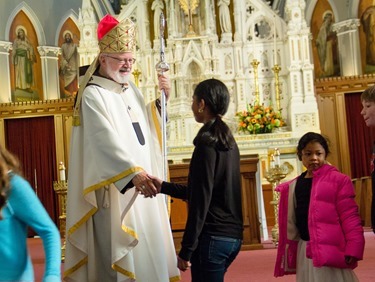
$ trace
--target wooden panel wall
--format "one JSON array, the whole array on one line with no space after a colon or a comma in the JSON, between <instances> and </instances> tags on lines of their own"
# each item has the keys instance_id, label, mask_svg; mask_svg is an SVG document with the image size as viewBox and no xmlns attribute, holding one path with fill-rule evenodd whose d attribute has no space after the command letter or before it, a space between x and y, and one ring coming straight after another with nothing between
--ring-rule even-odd
<instances>
[{"instance_id":1,"label":"wooden panel wall","mask_svg":"<svg viewBox=\"0 0 375 282\"><path fill-rule=\"evenodd\" d=\"M346 117L345 100L345 94L362 92L367 88L375 84L375 74L367 75L352 77L340 77L317 80L315 84L320 121L321 133L329 137L331 142L330 147L332 151L331 156L327 159L340 170L351 177L351 172L350 163L351 161L349 149ZM371 200L372 191L371 190L371 177L364 177L360 179L352 179L356 192L356 201L358 205L363 225L366 226L371 226L370 218Z\"/></svg>"},{"instance_id":2,"label":"wooden panel wall","mask_svg":"<svg viewBox=\"0 0 375 282\"><path fill-rule=\"evenodd\" d=\"M345 105L345 94L356 92L361 92L375 83L375 74L371 75L367 75L351 77L339 77L316 80L315 85L319 114L321 133L327 136L331 140L330 148L332 152L328 159L332 164L336 166L339 170L348 175L351 175L350 160L348 141L348 136L346 124Z\"/></svg>"}]
</instances>

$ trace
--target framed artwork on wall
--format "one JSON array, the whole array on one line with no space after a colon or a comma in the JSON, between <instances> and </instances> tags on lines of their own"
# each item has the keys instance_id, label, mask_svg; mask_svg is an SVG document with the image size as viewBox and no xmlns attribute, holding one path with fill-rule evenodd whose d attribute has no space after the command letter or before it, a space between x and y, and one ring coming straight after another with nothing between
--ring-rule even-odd
<instances>
[{"instance_id":1,"label":"framed artwork on wall","mask_svg":"<svg viewBox=\"0 0 375 282\"><path fill-rule=\"evenodd\" d=\"M361 52L362 72L367 74L371 73L375 73L375 47L374 43L375 37L374 20L375 22L375 7L372 0L365 0L360 2L358 10L358 16L361 24L359 28L360 46Z\"/></svg>"},{"instance_id":2,"label":"framed artwork on wall","mask_svg":"<svg viewBox=\"0 0 375 282\"><path fill-rule=\"evenodd\" d=\"M18 102L38 100L43 100L43 93L40 57L37 51L38 41L35 30L31 22L27 16L23 11L20 11L13 20L10 30L9 38L13 44L10 56L10 66L11 88L11 92L12 102Z\"/></svg>"},{"instance_id":3,"label":"framed artwork on wall","mask_svg":"<svg viewBox=\"0 0 375 282\"><path fill-rule=\"evenodd\" d=\"M59 36L59 41L58 43L61 48L61 54L59 60L59 72L60 94L60 98L74 98L78 90L78 86L79 68L80 64L79 60L78 47L80 39L80 33L78 28L72 20L68 18L62 27Z\"/></svg>"},{"instance_id":4,"label":"framed artwork on wall","mask_svg":"<svg viewBox=\"0 0 375 282\"><path fill-rule=\"evenodd\" d=\"M315 69L315 77L318 78L340 76L340 67L338 49L338 41L336 33L332 31L332 26L335 22L334 14L330 5L327 0L318 1L313 13L311 25L311 30L313 38L312 43L313 56Z\"/></svg>"}]
</instances>

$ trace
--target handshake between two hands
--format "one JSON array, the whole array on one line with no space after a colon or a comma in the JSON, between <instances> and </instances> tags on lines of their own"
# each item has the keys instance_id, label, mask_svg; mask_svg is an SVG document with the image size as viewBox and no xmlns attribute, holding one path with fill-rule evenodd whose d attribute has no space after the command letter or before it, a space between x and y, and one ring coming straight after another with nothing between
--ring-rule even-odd
<instances>
[{"instance_id":1,"label":"handshake between two hands","mask_svg":"<svg viewBox=\"0 0 375 282\"><path fill-rule=\"evenodd\" d=\"M162 180L157 177L148 174L144 172L141 172L133 178L132 182L135 187L136 191L137 191L141 194L145 196L143 197L150 198L154 197L159 193L160 193L163 180ZM191 264L190 261L186 261L178 256L177 257L177 266L181 271L185 271L190 268Z\"/></svg>"},{"instance_id":2,"label":"handshake between two hands","mask_svg":"<svg viewBox=\"0 0 375 282\"><path fill-rule=\"evenodd\" d=\"M149 198L155 197L161 191L161 187L163 180L162 180L157 177L150 175L145 172L141 172L134 177L132 181L135 188L140 194L144 195L144 197Z\"/></svg>"}]
</instances>

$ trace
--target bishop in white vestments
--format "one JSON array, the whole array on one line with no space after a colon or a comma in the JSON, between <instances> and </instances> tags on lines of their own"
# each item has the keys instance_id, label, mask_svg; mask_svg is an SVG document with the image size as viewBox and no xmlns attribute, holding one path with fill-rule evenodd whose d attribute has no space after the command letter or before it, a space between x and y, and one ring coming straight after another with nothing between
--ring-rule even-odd
<instances>
[{"instance_id":1,"label":"bishop in white vestments","mask_svg":"<svg viewBox=\"0 0 375 282\"><path fill-rule=\"evenodd\" d=\"M87 71L78 93L74 111L74 124L71 138L68 179L66 253L64 275L66 281L92 282L129 281L152 282L180 281L180 278L165 197L159 194L149 199L139 195L134 186L140 187L150 184L146 173L162 176L163 159L161 149L160 114L155 101L145 106L144 98L135 85L128 80L133 61L133 53L135 45L135 25L129 18L119 22L111 16L106 15L98 25L98 33L100 53ZM166 83L166 77L159 79L160 84Z\"/></svg>"}]
</instances>

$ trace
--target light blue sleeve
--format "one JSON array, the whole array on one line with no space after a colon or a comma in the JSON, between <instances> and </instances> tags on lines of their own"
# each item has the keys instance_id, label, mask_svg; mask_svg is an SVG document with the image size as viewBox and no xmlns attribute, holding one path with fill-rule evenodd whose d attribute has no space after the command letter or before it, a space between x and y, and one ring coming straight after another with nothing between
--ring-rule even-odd
<instances>
[{"instance_id":1,"label":"light blue sleeve","mask_svg":"<svg viewBox=\"0 0 375 282\"><path fill-rule=\"evenodd\" d=\"M46 258L45 271L43 281L50 282L61 281L61 244L59 231L30 185L27 181L18 175L14 175L11 179L11 196L9 197L9 201L14 211L14 215L21 221L32 228L42 239Z\"/></svg>"}]
</instances>

